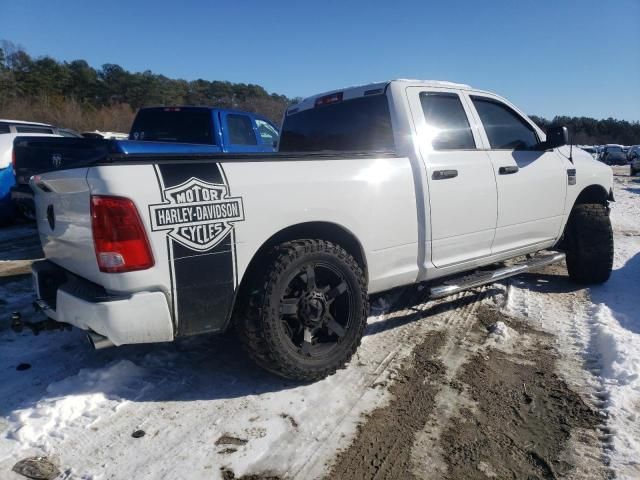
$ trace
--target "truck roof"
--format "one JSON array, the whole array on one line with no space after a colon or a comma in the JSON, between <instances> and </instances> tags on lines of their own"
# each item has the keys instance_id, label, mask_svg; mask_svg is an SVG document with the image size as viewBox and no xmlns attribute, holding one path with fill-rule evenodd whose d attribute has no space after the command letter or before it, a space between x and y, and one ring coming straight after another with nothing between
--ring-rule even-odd
<instances>
[{"instance_id":1,"label":"truck roof","mask_svg":"<svg viewBox=\"0 0 640 480\"><path fill-rule=\"evenodd\" d=\"M157 106L143 107L139 109L139 111L148 110L165 110L169 111L174 110L213 110L221 112L230 113L235 113L247 115L252 115L260 118L264 118L264 116L254 112L245 111L241 110L209 106L197 105L168 105L166 106Z\"/></svg>"},{"instance_id":2,"label":"truck roof","mask_svg":"<svg viewBox=\"0 0 640 480\"><path fill-rule=\"evenodd\" d=\"M52 125L44 123L28 121L15 120L9 119L0 119L0 123L20 124L33 125L52 127Z\"/></svg>"},{"instance_id":3,"label":"truck roof","mask_svg":"<svg viewBox=\"0 0 640 480\"><path fill-rule=\"evenodd\" d=\"M289 107L288 113L292 113L314 107L317 98L327 97L333 94L342 93L342 99L346 100L369 95L379 94L384 92L388 85L392 83L404 83L428 87L444 87L471 90L471 86L466 84L437 80L398 79L396 79L386 81L370 83L368 84L335 89L305 98L300 102Z\"/></svg>"}]
</instances>

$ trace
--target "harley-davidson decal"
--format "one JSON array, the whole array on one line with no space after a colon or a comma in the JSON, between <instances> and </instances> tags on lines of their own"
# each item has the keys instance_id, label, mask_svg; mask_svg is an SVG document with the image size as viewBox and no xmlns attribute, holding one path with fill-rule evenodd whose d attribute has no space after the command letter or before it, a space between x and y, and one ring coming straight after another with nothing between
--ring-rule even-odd
<instances>
[{"instance_id":1,"label":"harley-davidson decal","mask_svg":"<svg viewBox=\"0 0 640 480\"><path fill-rule=\"evenodd\" d=\"M235 222L244 221L244 215L242 197L229 197L227 185L209 183L193 177L183 183L164 190L165 203L149 205L152 231L169 230L168 236L187 247L199 251L205 251L211 249L223 240L231 231Z\"/></svg>"}]
</instances>

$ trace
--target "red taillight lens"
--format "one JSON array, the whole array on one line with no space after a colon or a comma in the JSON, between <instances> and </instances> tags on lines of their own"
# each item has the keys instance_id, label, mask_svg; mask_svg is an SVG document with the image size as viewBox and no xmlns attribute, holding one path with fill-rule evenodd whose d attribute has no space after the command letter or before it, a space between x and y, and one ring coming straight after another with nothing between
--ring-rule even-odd
<instances>
[{"instance_id":1,"label":"red taillight lens","mask_svg":"<svg viewBox=\"0 0 640 480\"><path fill-rule=\"evenodd\" d=\"M315 107L317 107L331 104L341 102L343 99L343 92L338 92L332 94L317 98L315 102Z\"/></svg>"},{"instance_id":2,"label":"red taillight lens","mask_svg":"<svg viewBox=\"0 0 640 480\"><path fill-rule=\"evenodd\" d=\"M15 177L16 173L16 154L15 149L12 149L12 167L14 175Z\"/></svg>"},{"instance_id":3,"label":"red taillight lens","mask_svg":"<svg viewBox=\"0 0 640 480\"><path fill-rule=\"evenodd\" d=\"M110 273L116 273L147 269L154 265L154 261L141 219L133 202L127 198L107 196L91 196L91 205L92 227L95 251L100 271Z\"/></svg>"}]
</instances>

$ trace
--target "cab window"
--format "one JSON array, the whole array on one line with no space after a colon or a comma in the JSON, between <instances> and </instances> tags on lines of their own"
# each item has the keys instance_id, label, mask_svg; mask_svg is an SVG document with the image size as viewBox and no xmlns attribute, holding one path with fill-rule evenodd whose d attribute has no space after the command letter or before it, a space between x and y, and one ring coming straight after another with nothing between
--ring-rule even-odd
<instances>
[{"instance_id":1,"label":"cab window","mask_svg":"<svg viewBox=\"0 0 640 480\"><path fill-rule=\"evenodd\" d=\"M260 119L255 120L260 137L261 143L265 145L274 146L277 142L279 138L278 131L269 123L265 121Z\"/></svg>"},{"instance_id":2,"label":"cab window","mask_svg":"<svg viewBox=\"0 0 640 480\"><path fill-rule=\"evenodd\" d=\"M47 134L54 134L53 129L45 127L37 126L25 125L27 126L16 126L16 133L26 133Z\"/></svg>"},{"instance_id":3,"label":"cab window","mask_svg":"<svg viewBox=\"0 0 640 480\"><path fill-rule=\"evenodd\" d=\"M228 114L226 117L230 143L236 145L257 145L257 142L251 119L248 115L234 114Z\"/></svg>"},{"instance_id":4,"label":"cab window","mask_svg":"<svg viewBox=\"0 0 640 480\"><path fill-rule=\"evenodd\" d=\"M476 149L475 143L468 119L458 95L453 93L442 93L420 92L420 99L427 128L427 132L433 149L438 150L467 149Z\"/></svg>"},{"instance_id":5,"label":"cab window","mask_svg":"<svg viewBox=\"0 0 640 480\"><path fill-rule=\"evenodd\" d=\"M484 97L475 96L471 96L472 101L477 111L484 128L490 144L491 149L527 149L535 147L539 142L536 134L532 126L519 115L506 105L498 101Z\"/></svg>"}]
</instances>

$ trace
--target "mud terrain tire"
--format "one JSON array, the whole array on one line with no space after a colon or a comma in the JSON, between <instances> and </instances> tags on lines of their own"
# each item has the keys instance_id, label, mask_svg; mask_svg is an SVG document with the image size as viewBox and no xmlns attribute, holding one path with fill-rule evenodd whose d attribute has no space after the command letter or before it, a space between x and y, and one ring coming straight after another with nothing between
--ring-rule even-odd
<instances>
[{"instance_id":1,"label":"mud terrain tire","mask_svg":"<svg viewBox=\"0 0 640 480\"><path fill-rule=\"evenodd\" d=\"M597 284L606 282L609 278L612 270L614 249L613 235L608 206L600 204L579 204L574 207L568 222L566 232L566 262L569 275L572 280L582 284Z\"/></svg>"},{"instance_id":2,"label":"mud terrain tire","mask_svg":"<svg viewBox=\"0 0 640 480\"><path fill-rule=\"evenodd\" d=\"M302 381L314 381L332 374L350 360L360 343L366 324L369 308L365 276L357 261L341 247L328 241L306 239L287 242L280 245L271 252L264 277L255 281L244 296L238 299L239 308L235 315L235 327L241 343L251 358L263 368L282 377ZM324 339L326 343L311 337L311 330L314 335Z\"/></svg>"}]
</instances>

